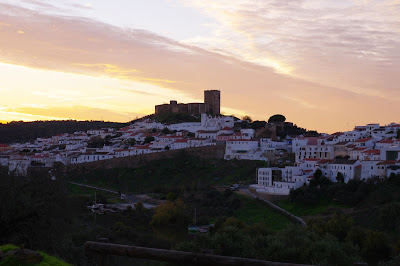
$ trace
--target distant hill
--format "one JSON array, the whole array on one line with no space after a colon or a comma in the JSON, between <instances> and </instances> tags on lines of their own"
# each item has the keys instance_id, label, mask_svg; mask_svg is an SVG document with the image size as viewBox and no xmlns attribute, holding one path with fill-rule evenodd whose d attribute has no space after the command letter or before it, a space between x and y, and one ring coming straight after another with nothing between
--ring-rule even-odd
<instances>
[{"instance_id":1,"label":"distant hill","mask_svg":"<svg viewBox=\"0 0 400 266\"><path fill-rule=\"evenodd\" d=\"M5 124L0 124L0 143L19 143L26 142L34 140L38 137L50 137L58 134L65 133L72 133L76 131L84 131L92 129L111 128L118 128L122 127L126 125L125 123L121 123L98 121L89 121L64 120L60 121L44 121L24 122L20 121L16 122L12 122Z\"/></svg>"}]
</instances>

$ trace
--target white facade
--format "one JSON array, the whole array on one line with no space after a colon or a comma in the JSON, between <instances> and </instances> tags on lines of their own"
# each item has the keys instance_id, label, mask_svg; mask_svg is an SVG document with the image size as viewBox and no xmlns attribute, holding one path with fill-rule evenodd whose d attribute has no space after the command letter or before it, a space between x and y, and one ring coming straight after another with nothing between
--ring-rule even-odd
<instances>
[{"instance_id":1,"label":"white facade","mask_svg":"<svg viewBox=\"0 0 400 266\"><path fill-rule=\"evenodd\" d=\"M234 118L230 116L211 116L206 114L202 114L201 117L201 125L203 130L219 130L226 127L233 128L234 126Z\"/></svg>"},{"instance_id":2,"label":"white facade","mask_svg":"<svg viewBox=\"0 0 400 266\"><path fill-rule=\"evenodd\" d=\"M299 162L305 159L333 159L334 157L334 146L332 145L307 145L302 147L297 151L295 153L295 158L296 162Z\"/></svg>"},{"instance_id":3,"label":"white facade","mask_svg":"<svg viewBox=\"0 0 400 266\"><path fill-rule=\"evenodd\" d=\"M347 183L349 180L357 178L361 178L361 162L357 160L334 160L333 162L326 165L326 168L322 169L323 174L331 181L333 182L337 182L336 178L338 173L342 173L344 178L344 182ZM357 176L357 171L359 171L359 176Z\"/></svg>"},{"instance_id":4,"label":"white facade","mask_svg":"<svg viewBox=\"0 0 400 266\"><path fill-rule=\"evenodd\" d=\"M227 160L235 159L254 160L258 160L267 161L267 160L262 154L258 141L254 140L228 140L230 141L226 141L226 147L225 154L224 158Z\"/></svg>"}]
</instances>

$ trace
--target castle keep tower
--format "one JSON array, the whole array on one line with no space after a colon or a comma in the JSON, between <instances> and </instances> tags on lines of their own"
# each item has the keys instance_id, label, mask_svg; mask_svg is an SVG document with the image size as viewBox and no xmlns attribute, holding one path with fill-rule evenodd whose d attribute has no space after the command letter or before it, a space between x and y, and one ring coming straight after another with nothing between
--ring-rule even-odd
<instances>
[{"instance_id":1,"label":"castle keep tower","mask_svg":"<svg viewBox=\"0 0 400 266\"><path fill-rule=\"evenodd\" d=\"M216 115L220 115L220 91L218 90L205 90L204 93L204 102L206 106L206 109L209 114Z\"/></svg>"}]
</instances>

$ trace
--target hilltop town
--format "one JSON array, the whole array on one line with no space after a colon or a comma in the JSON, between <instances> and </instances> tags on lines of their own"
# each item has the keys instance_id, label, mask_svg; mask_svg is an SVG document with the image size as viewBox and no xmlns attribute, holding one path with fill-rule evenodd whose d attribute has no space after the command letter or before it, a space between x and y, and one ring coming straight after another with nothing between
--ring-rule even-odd
<instances>
[{"instance_id":1,"label":"hilltop town","mask_svg":"<svg viewBox=\"0 0 400 266\"><path fill-rule=\"evenodd\" d=\"M205 91L205 103L179 104L175 101L155 107L155 114L185 114L199 117L201 121L170 124L157 122L151 117L138 120L123 128L112 128L81 131L70 134L61 134L47 138L38 138L34 141L26 143L0 144L0 165L6 167L15 175L26 175L29 168L52 168L56 162L67 166L138 155L199 147L216 146L225 148L224 160L251 160L267 162L270 167L257 169L257 184L250 185L259 193L282 195L288 195L291 189L296 189L310 183L318 170L332 182L347 182L353 179L366 180L375 177L383 178L400 172L400 141L399 136L400 124L394 123L382 126L375 123L356 127L351 131L310 136L305 133L296 135L281 134L286 126L294 126L281 115L273 116L278 118L255 128L249 127L249 121L227 116L220 115L220 91Z\"/></svg>"}]
</instances>

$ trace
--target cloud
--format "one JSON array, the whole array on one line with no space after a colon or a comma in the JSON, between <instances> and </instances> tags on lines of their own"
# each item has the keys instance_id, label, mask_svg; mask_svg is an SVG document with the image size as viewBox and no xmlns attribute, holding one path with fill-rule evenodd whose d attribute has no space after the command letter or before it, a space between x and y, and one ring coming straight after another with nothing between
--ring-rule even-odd
<instances>
[{"instance_id":1,"label":"cloud","mask_svg":"<svg viewBox=\"0 0 400 266\"><path fill-rule=\"evenodd\" d=\"M214 36L186 40L187 43L211 49L226 50L225 54L238 56L247 61L272 66L279 72L286 73L328 86L341 87L350 91L383 97L400 99L399 85L400 77L395 73L400 67L400 1L357 1L345 0L341 1L331 0L326 1L306 0L289 1L275 0L261 1L253 0L231 1L190 0L183 3L196 7L220 22L212 27L216 30Z\"/></svg>"},{"instance_id":2,"label":"cloud","mask_svg":"<svg viewBox=\"0 0 400 266\"><path fill-rule=\"evenodd\" d=\"M225 16L219 18L224 27L235 27L237 36L246 36L242 47L238 47L227 41L224 49L217 52L182 43L144 30L124 29L86 18L54 16L6 4L0 4L0 22L11 26L0 27L0 61L5 63L78 74L109 77L149 83L183 93L195 99L202 99L203 89L220 89L222 93L222 104L227 110L234 109L250 115L255 119L265 119L276 113L282 113L291 120L306 127L312 127L321 130L336 130L344 127L348 121L362 122L395 120L398 91L394 81L398 80L395 69L389 68L383 74L381 65L396 65L395 60L386 61L385 51L395 49L392 44L386 48L381 47L375 51L380 56L374 56L375 65L366 64L367 55L355 62L354 55L372 51L366 41L365 48L352 52L349 45L341 42L346 35L348 42L362 42L365 37L347 32L346 25L329 25L329 21L321 22L330 33L325 36L317 19L324 14L317 9L308 14L301 12L297 15L288 16L308 1L271 1L272 6L265 6L263 1L242 1L243 5L226 5ZM277 73L275 69L257 61L257 50L262 57L282 65L295 66L295 72L299 71L298 65L302 65L300 75L307 77L314 72L323 77L329 72L329 82L311 75L317 82L311 82L298 77ZM365 73L370 69L382 74L375 82ZM208 2L210 9L219 11L224 1ZM389 87L381 91L378 82L387 77L391 80L383 83ZM118 116L111 109L108 115L120 121L126 114ZM325 55L327 44L336 52ZM341 79L352 82L352 89L345 86ZM248 47L252 48L241 56L235 55ZM303 32L302 26L315 27ZM26 34L17 34L15 30L23 30ZM336 73L332 68L330 63L336 66ZM90 115L91 111L78 113ZM271 11L267 8L273 6L276 10ZM350 53L351 57L346 57L346 52ZM365 80L360 82L363 73ZM336 35L343 37L335 40ZM315 21L319 26L312 26ZM382 36L389 34L383 31ZM176 97L171 93L171 99Z\"/></svg>"}]
</instances>

